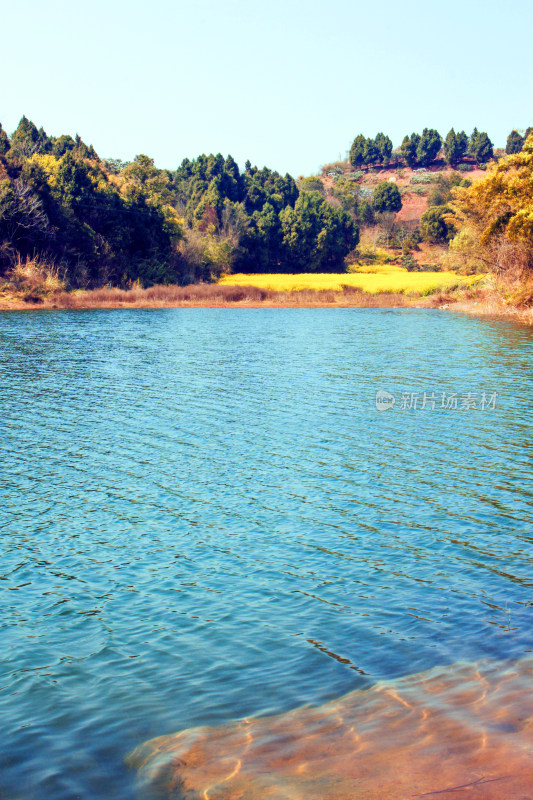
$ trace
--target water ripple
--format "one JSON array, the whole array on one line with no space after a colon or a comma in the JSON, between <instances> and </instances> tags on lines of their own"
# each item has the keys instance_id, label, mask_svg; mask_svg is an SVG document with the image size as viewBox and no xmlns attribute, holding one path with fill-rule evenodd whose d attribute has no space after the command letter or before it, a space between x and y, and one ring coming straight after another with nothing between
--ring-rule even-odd
<instances>
[{"instance_id":1,"label":"water ripple","mask_svg":"<svg viewBox=\"0 0 533 800\"><path fill-rule=\"evenodd\" d=\"M519 659L533 649L531 588L533 527L533 333L515 324L426 311L265 309L249 310L181 310L0 313L1 481L0 533L3 547L0 569L0 708L8 732L0 756L0 794L10 800L131 798L135 786L123 760L143 740L190 727L221 724L247 715L278 714L304 704L321 704L348 692L460 660ZM401 393L497 392L494 410L400 409ZM378 413L373 398L381 388L399 398L394 411Z\"/></svg>"}]
</instances>

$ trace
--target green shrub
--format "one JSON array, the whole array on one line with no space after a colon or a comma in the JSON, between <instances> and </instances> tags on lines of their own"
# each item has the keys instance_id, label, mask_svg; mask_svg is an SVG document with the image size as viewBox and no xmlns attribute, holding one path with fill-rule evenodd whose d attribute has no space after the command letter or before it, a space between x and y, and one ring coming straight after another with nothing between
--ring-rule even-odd
<instances>
[{"instance_id":1,"label":"green shrub","mask_svg":"<svg viewBox=\"0 0 533 800\"><path fill-rule=\"evenodd\" d=\"M432 182L432 175L429 173L421 173L423 174L418 173L413 175L410 182L412 184L427 184Z\"/></svg>"},{"instance_id":2,"label":"green shrub","mask_svg":"<svg viewBox=\"0 0 533 800\"><path fill-rule=\"evenodd\" d=\"M396 212L400 210L402 206L400 191L394 182L383 181L377 186L372 199L372 204L374 209L379 212Z\"/></svg>"},{"instance_id":3,"label":"green shrub","mask_svg":"<svg viewBox=\"0 0 533 800\"><path fill-rule=\"evenodd\" d=\"M418 264L414 258L411 253L405 253L401 260L401 266L409 271L418 271Z\"/></svg>"},{"instance_id":4,"label":"green shrub","mask_svg":"<svg viewBox=\"0 0 533 800\"><path fill-rule=\"evenodd\" d=\"M443 217L450 211L446 206L430 206L423 214L421 218L421 232L424 240L434 243L444 243L450 238L451 232Z\"/></svg>"}]
</instances>

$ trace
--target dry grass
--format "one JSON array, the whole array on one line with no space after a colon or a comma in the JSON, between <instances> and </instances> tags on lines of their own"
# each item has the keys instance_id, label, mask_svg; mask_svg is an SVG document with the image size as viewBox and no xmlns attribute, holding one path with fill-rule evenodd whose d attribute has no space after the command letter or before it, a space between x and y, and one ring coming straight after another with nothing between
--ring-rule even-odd
<instances>
[{"instance_id":1,"label":"dry grass","mask_svg":"<svg viewBox=\"0 0 533 800\"><path fill-rule=\"evenodd\" d=\"M521 323L533 325L533 308L518 308L511 305L495 287L483 288L476 287L453 291L436 293L429 297L412 298L403 293L385 293L368 294L353 286L345 286L341 291L325 290L310 290L279 292L247 286L222 286L215 284L197 284L186 287L170 286L155 286L148 289L99 289L91 291L61 292L34 302L5 294L0 296L0 309L8 310L55 308L82 309L207 307L230 308L257 308L261 307L280 308L440 308L483 316L497 316L514 320Z\"/></svg>"},{"instance_id":2,"label":"dry grass","mask_svg":"<svg viewBox=\"0 0 533 800\"><path fill-rule=\"evenodd\" d=\"M428 300L429 307L455 311L482 317L496 317L518 322L522 324L533 325L533 307L527 304L529 299L533 300L533 287L529 294L525 292L525 302L521 303L517 302L517 297L506 292L503 286L492 279L488 279L484 286L476 286L466 289L460 289L450 293L443 292L432 295Z\"/></svg>"},{"instance_id":3,"label":"dry grass","mask_svg":"<svg viewBox=\"0 0 533 800\"><path fill-rule=\"evenodd\" d=\"M533 309L533 280L530 280L523 283L513 294L510 301L518 308L525 309Z\"/></svg>"},{"instance_id":4,"label":"dry grass","mask_svg":"<svg viewBox=\"0 0 533 800\"><path fill-rule=\"evenodd\" d=\"M36 257L23 259L19 257L7 277L14 290L21 294L21 298L30 302L38 302L47 294L59 292L65 290L65 284L59 274L59 268L47 259Z\"/></svg>"},{"instance_id":5,"label":"dry grass","mask_svg":"<svg viewBox=\"0 0 533 800\"><path fill-rule=\"evenodd\" d=\"M262 302L267 299L270 293L264 290L254 287L220 287L215 284L193 284L185 287L174 285L158 285L145 289L136 287L126 290L107 288L58 294L54 298L54 302L61 307L77 308L84 307L99 307L144 306L149 307L183 305L190 304L219 304L241 302Z\"/></svg>"},{"instance_id":6,"label":"dry grass","mask_svg":"<svg viewBox=\"0 0 533 800\"><path fill-rule=\"evenodd\" d=\"M146 289L134 288L126 290L104 288L90 291L62 292L53 296L46 305L58 308L94 308L202 306L207 307L218 306L222 307L234 305L253 307L260 306L339 306L362 307L402 306L410 304L405 296L392 293L369 295L354 286L342 287L338 290L322 290L278 291L250 285L193 284L185 287L174 286L156 286Z\"/></svg>"}]
</instances>

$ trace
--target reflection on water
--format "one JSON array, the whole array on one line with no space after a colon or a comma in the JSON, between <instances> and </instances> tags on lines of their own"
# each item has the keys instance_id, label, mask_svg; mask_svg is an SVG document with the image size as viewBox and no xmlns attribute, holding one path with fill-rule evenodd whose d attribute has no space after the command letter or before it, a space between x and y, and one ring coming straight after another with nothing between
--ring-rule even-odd
<instances>
[{"instance_id":1,"label":"reflection on water","mask_svg":"<svg viewBox=\"0 0 533 800\"><path fill-rule=\"evenodd\" d=\"M146 791L156 797L177 800L308 800L312 798L323 800L399 800L459 795L470 800L528 800L533 794L533 660L523 660L511 665L491 662L477 665L458 664L353 692L316 708L307 707L273 717L249 719L223 726L191 729L147 742L131 755L130 764L138 769Z\"/></svg>"},{"instance_id":2,"label":"reflection on water","mask_svg":"<svg viewBox=\"0 0 533 800\"><path fill-rule=\"evenodd\" d=\"M231 720L278 716L278 722L253 722L253 757L239 774L254 785L260 770L282 748L275 730L270 753L269 725L287 728L287 775L281 769L276 780L292 780L290 764L302 763L308 745L326 782L330 768L308 736L316 724L324 740L336 698L364 689L359 727L389 755L411 729L413 765L418 757L448 763L453 723L473 743L487 728L492 707L480 704L483 725L462 713L455 699L463 676L478 698L478 684L468 671L449 674L456 694L396 684L401 677L460 662L502 664L523 660L533 649L533 331L504 323L422 310L182 309L170 310L60 311L0 314L0 711L4 733L0 743L0 798L10 800L133 800L136 774L124 761L142 741L204 726L220 731L200 739L210 753L212 736L243 730ZM375 410L375 392L498 392L495 410ZM230 767L213 760L214 775L202 783L178 771L197 792L234 770L243 748L223 741ZM386 683L417 711L370 687ZM445 779L457 785L474 779L459 767ZM365 774L369 787L380 757L377 748ZM348 735L341 727L334 747L344 754ZM431 735L420 726L423 708L434 722ZM498 674L488 671L486 680L497 692ZM438 711L441 696L458 711ZM307 800L320 800L322 790L309 788ZM306 705L322 709L283 715ZM444 740L434 734L442 719Z\"/></svg>"}]
</instances>

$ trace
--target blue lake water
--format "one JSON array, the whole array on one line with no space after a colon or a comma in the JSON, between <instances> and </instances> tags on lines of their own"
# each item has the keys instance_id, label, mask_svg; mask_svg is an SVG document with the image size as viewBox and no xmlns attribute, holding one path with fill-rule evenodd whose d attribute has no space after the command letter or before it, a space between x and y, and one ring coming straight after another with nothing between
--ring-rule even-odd
<instances>
[{"instance_id":1,"label":"blue lake water","mask_svg":"<svg viewBox=\"0 0 533 800\"><path fill-rule=\"evenodd\" d=\"M198 725L216 725L246 716L276 714L306 704L320 704L355 689L458 661L518 660L533 652L533 330L512 323L427 310L347 309L175 309L169 310L51 311L0 313L0 545L0 712L4 730L0 744L0 796L2 800L131 799L139 790L124 758L146 739ZM378 412L374 398L381 389L393 394L394 408Z\"/></svg>"}]
</instances>

